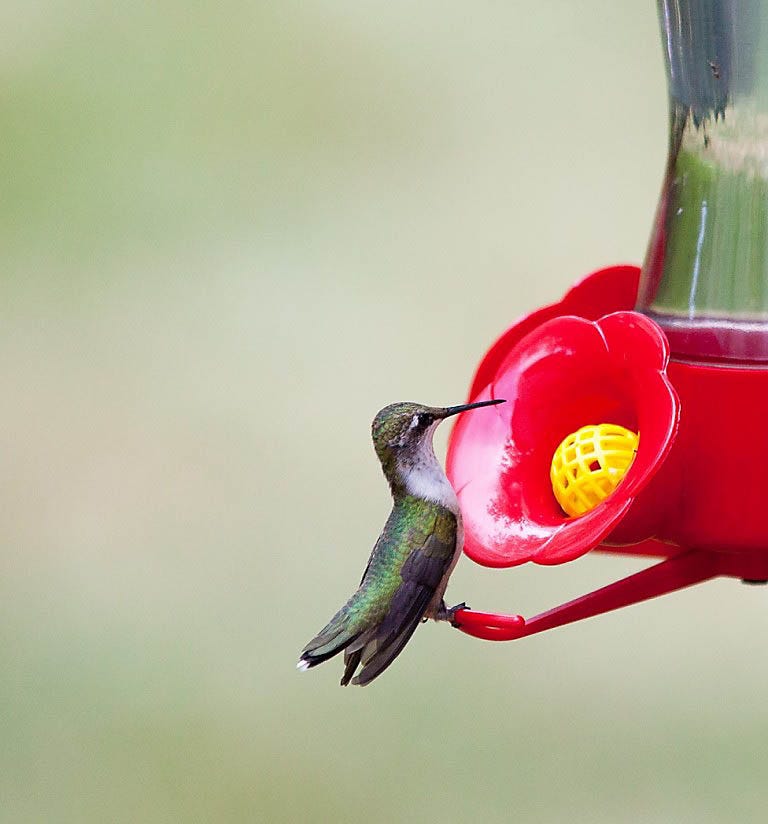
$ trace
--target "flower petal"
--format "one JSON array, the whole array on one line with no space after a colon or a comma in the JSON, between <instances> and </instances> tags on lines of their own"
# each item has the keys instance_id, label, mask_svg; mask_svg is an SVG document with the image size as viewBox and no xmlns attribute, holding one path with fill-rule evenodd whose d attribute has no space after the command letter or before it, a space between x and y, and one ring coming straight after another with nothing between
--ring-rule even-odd
<instances>
[{"instance_id":1,"label":"flower petal","mask_svg":"<svg viewBox=\"0 0 768 824\"><path fill-rule=\"evenodd\" d=\"M501 361L521 338L546 321L564 315L574 315L594 320L613 312L632 309L635 305L641 269L632 265L619 265L598 270L584 277L573 286L560 301L541 308L518 320L501 335L484 356L473 380L469 396L474 397L493 380Z\"/></svg>"},{"instance_id":2,"label":"flower petal","mask_svg":"<svg viewBox=\"0 0 768 824\"><path fill-rule=\"evenodd\" d=\"M577 557L603 541L626 514L636 496L649 481L669 451L677 428L680 403L666 376L668 352L665 336L652 320L633 312L616 312L595 322L567 315L544 322L505 351L495 351L496 371L491 381L471 400L498 397L508 400L493 416L462 416L451 437L447 471L458 493L465 524L465 551L473 559L489 566L511 566L530 560L544 564L560 563ZM548 471L553 454L563 437L582 426L605 422L620 424L641 433L637 457L618 489L590 512L571 519L560 510L552 492Z\"/></svg>"}]
</instances>

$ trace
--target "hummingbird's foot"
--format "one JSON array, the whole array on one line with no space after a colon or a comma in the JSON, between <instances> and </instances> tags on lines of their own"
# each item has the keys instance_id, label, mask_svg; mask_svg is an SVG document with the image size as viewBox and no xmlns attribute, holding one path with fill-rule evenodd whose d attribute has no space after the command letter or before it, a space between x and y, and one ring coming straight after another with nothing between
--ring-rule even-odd
<instances>
[{"instance_id":1,"label":"hummingbird's foot","mask_svg":"<svg viewBox=\"0 0 768 824\"><path fill-rule=\"evenodd\" d=\"M443 601L437 611L435 618L436 621L447 621L454 627L458 627L455 616L458 611L469 609L469 608L464 601L448 609Z\"/></svg>"}]
</instances>

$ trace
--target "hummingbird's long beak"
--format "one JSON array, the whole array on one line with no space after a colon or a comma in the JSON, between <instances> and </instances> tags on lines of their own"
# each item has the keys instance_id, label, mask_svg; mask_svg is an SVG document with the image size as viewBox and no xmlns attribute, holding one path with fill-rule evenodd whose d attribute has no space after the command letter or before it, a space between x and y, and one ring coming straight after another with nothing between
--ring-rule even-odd
<instances>
[{"instance_id":1,"label":"hummingbird's long beak","mask_svg":"<svg viewBox=\"0 0 768 824\"><path fill-rule=\"evenodd\" d=\"M506 402L505 399L494 399L481 401L468 404L453 406L444 408L441 418L446 418L472 409L499 404Z\"/></svg>"}]
</instances>

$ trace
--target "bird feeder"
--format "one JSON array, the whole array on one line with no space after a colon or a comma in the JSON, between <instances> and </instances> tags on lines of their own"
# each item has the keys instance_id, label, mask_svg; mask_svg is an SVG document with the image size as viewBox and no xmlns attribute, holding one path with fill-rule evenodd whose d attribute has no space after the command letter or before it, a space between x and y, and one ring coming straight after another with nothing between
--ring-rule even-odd
<instances>
[{"instance_id":1,"label":"bird feeder","mask_svg":"<svg viewBox=\"0 0 768 824\"><path fill-rule=\"evenodd\" d=\"M525 563L562 564L593 550L659 559L640 572L531 618L461 610L455 616L458 629L480 638L503 641L527 636L725 575L751 583L768 583L768 521L765 517L765 480L768 463L768 14L768 5L754 0L659 0L670 104L669 156L657 214L643 269L623 265L600 270L580 281L559 301L518 320L496 340L478 366L468 400L508 399L491 413L460 418L450 439L447 467L464 515L466 555L483 565L500 568ZM604 448L593 438L601 426L627 433ZM568 499L574 484L589 492ZM585 427L594 441L583 447Z\"/></svg>"}]
</instances>

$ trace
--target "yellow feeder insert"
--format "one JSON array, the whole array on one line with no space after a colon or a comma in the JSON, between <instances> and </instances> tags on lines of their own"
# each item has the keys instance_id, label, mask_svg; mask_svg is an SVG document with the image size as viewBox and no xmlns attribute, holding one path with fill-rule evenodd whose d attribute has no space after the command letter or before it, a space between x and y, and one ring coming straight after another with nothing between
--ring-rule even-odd
<instances>
[{"instance_id":1,"label":"yellow feeder insert","mask_svg":"<svg viewBox=\"0 0 768 824\"><path fill-rule=\"evenodd\" d=\"M585 514L607 498L617 487L634 461L640 435L619 425L603 423L585 426L567 436L556 449L551 464L550 477L555 497L566 514L573 517Z\"/></svg>"}]
</instances>

